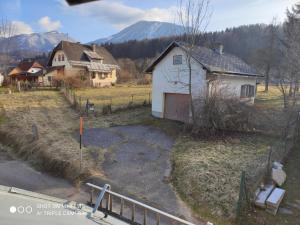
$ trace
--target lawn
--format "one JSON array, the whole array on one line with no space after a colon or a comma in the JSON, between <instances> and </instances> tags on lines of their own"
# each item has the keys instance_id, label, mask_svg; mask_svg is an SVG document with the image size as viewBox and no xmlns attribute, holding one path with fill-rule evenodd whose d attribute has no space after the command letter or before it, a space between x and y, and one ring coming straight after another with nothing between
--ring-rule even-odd
<instances>
[{"instance_id":1,"label":"lawn","mask_svg":"<svg viewBox=\"0 0 300 225\"><path fill-rule=\"evenodd\" d=\"M85 103L87 99L91 102L94 103L96 108L105 105L111 104L113 107L117 107L126 106L131 103L135 105L139 104L148 103L151 101L151 85L117 85L112 87L100 88L91 88L79 89L75 91L76 96L80 97L82 102Z\"/></svg>"},{"instance_id":2,"label":"lawn","mask_svg":"<svg viewBox=\"0 0 300 225\"><path fill-rule=\"evenodd\" d=\"M187 134L180 134L174 146L172 158L173 168L172 177L172 181L176 189L180 195L194 210L199 215L219 225L230 224L235 215L236 206L239 194L241 172L243 170L255 177L264 169L267 163L268 153L268 147L271 145L275 152L283 148L279 138L271 135L260 134L228 134L222 137L213 137L208 139L198 138L194 138ZM259 121L268 124L264 127L279 126L279 124L274 124L274 119L278 122L283 115L282 108L282 99L280 91L277 87L271 86L268 93L263 92L263 87L259 86L255 105L258 110L264 111Z\"/></svg>"}]
</instances>

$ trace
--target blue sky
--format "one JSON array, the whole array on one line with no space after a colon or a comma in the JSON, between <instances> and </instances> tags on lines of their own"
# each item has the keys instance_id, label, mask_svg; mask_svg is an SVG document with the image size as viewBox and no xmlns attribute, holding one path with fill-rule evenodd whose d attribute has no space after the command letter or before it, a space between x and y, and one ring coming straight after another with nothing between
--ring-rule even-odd
<instances>
[{"instance_id":1,"label":"blue sky","mask_svg":"<svg viewBox=\"0 0 300 225\"><path fill-rule=\"evenodd\" d=\"M174 22L177 12L178 0L104 0L71 7L66 4L64 0L0 0L0 16L14 22L17 34L57 30L65 33L79 41L86 42L111 35L117 32L123 28L140 20L154 20L159 21ZM260 23L270 23L275 16L280 23L284 20L286 9L300 0L211 0L210 8L211 6L212 15L208 29L214 31L245 24Z\"/></svg>"}]
</instances>

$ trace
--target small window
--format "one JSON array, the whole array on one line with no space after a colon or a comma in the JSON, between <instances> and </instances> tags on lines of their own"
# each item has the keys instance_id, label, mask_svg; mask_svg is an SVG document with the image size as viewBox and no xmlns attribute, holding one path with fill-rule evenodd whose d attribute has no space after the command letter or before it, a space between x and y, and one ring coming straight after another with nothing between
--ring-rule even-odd
<instances>
[{"instance_id":1,"label":"small window","mask_svg":"<svg viewBox=\"0 0 300 225\"><path fill-rule=\"evenodd\" d=\"M242 85L241 88L241 98L254 97L254 86L252 85Z\"/></svg>"},{"instance_id":2,"label":"small window","mask_svg":"<svg viewBox=\"0 0 300 225\"><path fill-rule=\"evenodd\" d=\"M173 58L173 65L178 65L182 64L182 55L174 55Z\"/></svg>"},{"instance_id":3,"label":"small window","mask_svg":"<svg viewBox=\"0 0 300 225\"><path fill-rule=\"evenodd\" d=\"M61 55L58 55L58 61L61 61Z\"/></svg>"},{"instance_id":4,"label":"small window","mask_svg":"<svg viewBox=\"0 0 300 225\"><path fill-rule=\"evenodd\" d=\"M52 77L50 76L48 76L48 82L51 82L52 81Z\"/></svg>"},{"instance_id":5,"label":"small window","mask_svg":"<svg viewBox=\"0 0 300 225\"><path fill-rule=\"evenodd\" d=\"M64 55L62 55L62 61L64 61Z\"/></svg>"},{"instance_id":6,"label":"small window","mask_svg":"<svg viewBox=\"0 0 300 225\"><path fill-rule=\"evenodd\" d=\"M96 73L94 71L91 76L93 80L94 79L96 78Z\"/></svg>"}]
</instances>

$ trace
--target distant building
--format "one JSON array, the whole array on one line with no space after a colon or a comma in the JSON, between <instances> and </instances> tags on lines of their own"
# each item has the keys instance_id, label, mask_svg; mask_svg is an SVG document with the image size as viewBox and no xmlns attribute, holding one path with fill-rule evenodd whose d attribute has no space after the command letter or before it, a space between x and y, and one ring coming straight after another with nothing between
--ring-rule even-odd
<instances>
[{"instance_id":1,"label":"distant building","mask_svg":"<svg viewBox=\"0 0 300 225\"><path fill-rule=\"evenodd\" d=\"M4 76L1 72L0 74L0 86L2 86L4 80Z\"/></svg>"},{"instance_id":2,"label":"distant building","mask_svg":"<svg viewBox=\"0 0 300 225\"><path fill-rule=\"evenodd\" d=\"M223 52L223 45L213 50L204 47L196 46L191 49L184 43L173 42L167 48L146 70L147 73L152 73L152 115L156 117L163 118L187 122L190 121L191 116L189 88L189 69L186 56L189 55L191 59L192 76L191 81L193 99L205 98L209 95L214 84L219 87L223 87L224 93L221 94L248 102L253 103L256 93L257 78L261 77L256 70L237 57Z\"/></svg>"},{"instance_id":3,"label":"distant building","mask_svg":"<svg viewBox=\"0 0 300 225\"><path fill-rule=\"evenodd\" d=\"M21 81L27 81L31 83L38 83L42 84L43 82L44 67L39 63L36 61L32 59L27 59L23 60L14 68L12 70L8 75L9 75L10 79L12 82Z\"/></svg>"},{"instance_id":4,"label":"distant building","mask_svg":"<svg viewBox=\"0 0 300 225\"><path fill-rule=\"evenodd\" d=\"M103 47L94 45L87 45L65 41L61 41L53 50L51 54L50 58L48 62L48 67L53 68L50 74L46 74L46 76L50 77L55 77L60 70L62 75L66 77L80 77L84 80L88 80L90 85L94 87L99 87L110 86L116 83L117 79L116 73L119 68L116 61L112 55Z\"/></svg>"}]
</instances>

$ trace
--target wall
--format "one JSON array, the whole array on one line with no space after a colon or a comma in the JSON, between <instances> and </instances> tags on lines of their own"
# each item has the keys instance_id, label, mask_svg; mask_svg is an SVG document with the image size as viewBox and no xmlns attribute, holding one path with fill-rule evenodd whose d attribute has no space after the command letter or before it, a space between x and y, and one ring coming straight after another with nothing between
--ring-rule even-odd
<instances>
[{"instance_id":1,"label":"wall","mask_svg":"<svg viewBox=\"0 0 300 225\"><path fill-rule=\"evenodd\" d=\"M4 79L4 77L1 73L0 75L0 86L2 86Z\"/></svg>"},{"instance_id":2,"label":"wall","mask_svg":"<svg viewBox=\"0 0 300 225\"><path fill-rule=\"evenodd\" d=\"M115 84L117 80L116 71L116 69L114 69L110 72L112 73L108 73L106 78L104 79L99 78L101 77L101 73L100 72L96 72L95 77L94 79L91 79L92 85L94 87L100 87L107 86L111 86L111 84Z\"/></svg>"},{"instance_id":3,"label":"wall","mask_svg":"<svg viewBox=\"0 0 300 225\"><path fill-rule=\"evenodd\" d=\"M237 98L241 100L242 101L248 102L253 104L255 99L254 97L248 98L240 98L241 92L241 86L244 85L250 85L254 86L254 90L256 90L256 79L255 77L237 76L219 75L218 78L218 85L223 86L224 94L228 96L228 98Z\"/></svg>"},{"instance_id":4,"label":"wall","mask_svg":"<svg viewBox=\"0 0 300 225\"><path fill-rule=\"evenodd\" d=\"M178 46L168 53L155 67L153 71L153 75L152 108L152 115L162 118L164 111L164 93L174 93L189 94L188 87L189 70L186 61L185 53ZM256 87L256 77L237 76L219 75L217 81L219 85L223 86L226 91L224 94L228 95L228 97L235 97L240 99L241 90L241 86L247 84L252 85ZM200 64L192 59L192 96L196 105L200 98L205 98L207 91L206 70L204 70ZM173 65L173 55L183 55L183 65ZM241 101L249 102L250 103L254 103L254 97L250 98L242 98Z\"/></svg>"},{"instance_id":5,"label":"wall","mask_svg":"<svg viewBox=\"0 0 300 225\"><path fill-rule=\"evenodd\" d=\"M62 50L58 50L55 54L52 61L52 66L60 66L65 65L65 68L71 68L71 66L68 61L67 57L63 51ZM64 61L58 61L58 55L64 55Z\"/></svg>"},{"instance_id":6,"label":"wall","mask_svg":"<svg viewBox=\"0 0 300 225\"><path fill-rule=\"evenodd\" d=\"M53 70L53 71L46 73L44 77L43 75L43 82L44 86L51 86L53 82L54 77L58 76L57 75L57 70ZM49 79L51 79L51 83L48 78L48 77L52 77Z\"/></svg>"},{"instance_id":7,"label":"wall","mask_svg":"<svg viewBox=\"0 0 300 225\"><path fill-rule=\"evenodd\" d=\"M87 76L87 79L90 79L90 75L91 73L87 71L85 67L73 66L69 63L67 57L64 53L64 52L60 50L55 53L55 54L52 61L52 66L58 66L65 65L64 72L64 76L74 76L83 75ZM100 73L97 72L96 75L95 79L91 79L91 85L95 87L111 86L112 83L116 83L117 79L116 73L116 69L113 69L111 73L109 74L107 78L103 79L100 78ZM64 61L58 61L58 55L64 55Z\"/></svg>"},{"instance_id":8,"label":"wall","mask_svg":"<svg viewBox=\"0 0 300 225\"><path fill-rule=\"evenodd\" d=\"M170 51L168 55L163 58L155 67L153 71L153 81L152 85L153 89L152 94L152 114L157 117L163 117L164 107L164 93L177 93L188 94L189 92L188 88L189 70L186 61L185 54L180 48L176 47ZM206 91L206 72L201 65L192 59L192 92L193 98L198 98L203 95ZM183 65L173 65L173 55L182 55Z\"/></svg>"}]
</instances>

